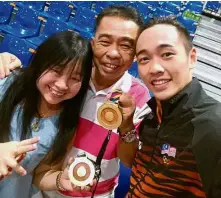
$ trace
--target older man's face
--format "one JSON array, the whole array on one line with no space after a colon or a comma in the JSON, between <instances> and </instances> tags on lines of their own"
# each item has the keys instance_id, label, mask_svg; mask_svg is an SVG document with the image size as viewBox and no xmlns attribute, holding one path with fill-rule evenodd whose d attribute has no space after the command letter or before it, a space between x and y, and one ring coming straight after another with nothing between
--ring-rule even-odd
<instances>
[{"instance_id":1,"label":"older man's face","mask_svg":"<svg viewBox=\"0 0 221 198\"><path fill-rule=\"evenodd\" d=\"M194 48L189 52L186 51L184 43L184 39L177 30L174 26L161 24L160 25L156 25L143 31L139 37L137 43L136 52L137 56L139 73L142 79L146 85L153 93L158 100L166 100L177 94L181 90L191 81L192 77L192 73L191 68L193 68L196 61L196 52Z\"/></svg>"},{"instance_id":2,"label":"older man's face","mask_svg":"<svg viewBox=\"0 0 221 198\"><path fill-rule=\"evenodd\" d=\"M96 67L96 72L98 72L101 77L110 81L113 80L113 81L118 80L131 65L133 61L135 53L135 48L138 31L138 25L132 21L123 19L118 17L104 17L98 27L94 37L91 42L93 50L94 56L94 63Z\"/></svg>"}]
</instances>

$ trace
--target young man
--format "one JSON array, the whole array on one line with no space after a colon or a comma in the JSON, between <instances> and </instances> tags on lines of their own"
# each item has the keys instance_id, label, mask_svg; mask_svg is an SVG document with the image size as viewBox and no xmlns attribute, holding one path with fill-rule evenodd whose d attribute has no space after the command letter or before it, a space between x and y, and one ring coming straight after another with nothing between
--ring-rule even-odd
<instances>
[{"instance_id":1,"label":"young man","mask_svg":"<svg viewBox=\"0 0 221 198\"><path fill-rule=\"evenodd\" d=\"M188 32L172 17L154 19L147 24L140 35L137 42L136 51L140 76L146 85L153 93L155 97L150 100L148 104L152 110L151 114L145 117L140 126L140 146L133 163L131 181L128 197L183 197L187 198L194 197L202 197L217 198L221 197L221 104L207 95L197 79L192 77L192 70L194 67L197 59L196 50L192 45ZM124 122L124 126L129 125L130 121ZM136 107L131 105L130 112ZM130 119L129 115L126 116Z\"/></svg>"},{"instance_id":2,"label":"young man","mask_svg":"<svg viewBox=\"0 0 221 198\"><path fill-rule=\"evenodd\" d=\"M79 125L75 132L75 136L71 150L63 165L65 167L70 156L75 157L80 154L85 153L89 159L95 162L103 142L109 130L102 128L97 120L97 110L107 99L109 94L116 88L120 88L124 93L128 93L134 97L136 102L136 111L133 120L136 127L140 122L143 114L151 112L146 103L150 97L147 88L141 84L139 80L132 77L127 71L134 60L136 43L142 21L136 10L132 8L120 6L113 6L103 10L97 17L95 35L91 42L94 55L93 61L94 65L90 85L84 107L79 121ZM101 164L101 176L96 191L96 197L113 197L113 191L117 183L119 172L119 158L125 166L131 166L134 156L138 141L134 138L125 138L122 141L122 136L131 136L128 130L125 128L121 132L121 138L116 130L113 130ZM37 168L35 175L35 184L43 190L48 191L58 190L56 179L61 170L51 170L51 166L44 163ZM59 193L51 192L45 193L50 197L91 197L93 189L83 188L74 188L68 183L62 180L65 176L61 175L59 186L68 191L60 191ZM121 107L123 114L127 113L127 104ZM123 101L127 98L127 94L123 94L119 101ZM136 131L133 129L133 136L136 136Z\"/></svg>"}]
</instances>

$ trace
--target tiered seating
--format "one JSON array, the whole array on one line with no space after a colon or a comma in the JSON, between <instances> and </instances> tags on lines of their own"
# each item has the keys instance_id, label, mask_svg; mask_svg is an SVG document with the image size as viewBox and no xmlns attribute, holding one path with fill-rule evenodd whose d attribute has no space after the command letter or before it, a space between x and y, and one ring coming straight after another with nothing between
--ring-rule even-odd
<instances>
[{"instance_id":1,"label":"tiered seating","mask_svg":"<svg viewBox=\"0 0 221 198\"><path fill-rule=\"evenodd\" d=\"M54 1L49 2L43 1L20 1L11 3L5 2L0 2L0 9L3 9L0 13L2 16L0 20L0 28L2 32L14 35L16 37L24 38L26 42L37 47L46 39L55 32L67 30L78 32L79 34L88 39L92 37L94 29L95 20L97 15L102 9L114 4L136 7L141 14L145 22L154 17L173 15L178 17L178 19L188 30L193 39L196 29L203 7L203 2L191 2L193 1L186 2L164 1L166 2L150 1L139 2L135 1L64 1L60 2ZM129 71L133 76L138 77L137 64L135 61ZM211 2L206 5L207 9L214 9L215 4Z\"/></svg>"},{"instance_id":2,"label":"tiered seating","mask_svg":"<svg viewBox=\"0 0 221 198\"><path fill-rule=\"evenodd\" d=\"M69 29L68 24L64 22L59 20L57 20L53 18L44 19L43 17L39 17L40 19L41 20L45 22L44 27L41 28L43 29L40 34L41 35L36 35L38 36L34 37L27 39L30 42L37 46L38 46L44 41L51 35L56 32L65 31Z\"/></svg>"},{"instance_id":3,"label":"tiered seating","mask_svg":"<svg viewBox=\"0 0 221 198\"><path fill-rule=\"evenodd\" d=\"M169 11L173 13L173 15L178 16L181 10L181 6L178 5L173 3L174 2L160 2L161 7L164 11L165 10Z\"/></svg>"},{"instance_id":4,"label":"tiered seating","mask_svg":"<svg viewBox=\"0 0 221 198\"><path fill-rule=\"evenodd\" d=\"M13 2L16 3L17 6L29 8L37 11L44 11L45 5L46 7L46 2L44 1L21 1L17 2Z\"/></svg>"},{"instance_id":5,"label":"tiered seating","mask_svg":"<svg viewBox=\"0 0 221 198\"><path fill-rule=\"evenodd\" d=\"M141 14L145 22L153 17L165 16L172 15L177 16L179 21L186 27L193 39L203 8L203 2L183 1L166 1L162 2L154 1L98 1L53 1L49 2L43 1L17 1L15 2L0 2L0 32L3 38L0 44L0 52L8 51L14 54L20 58L24 66L27 66L36 48L46 39L55 32L67 30L76 31L85 38L90 39L94 30L94 23L97 15L102 9L114 4L136 7ZM200 59L209 64L213 64L216 68L220 68L220 61L217 59L211 59L212 55L210 54L216 50L216 56L219 56L220 52L220 44L217 48L213 41L221 43L219 33L221 32L214 26L207 27L209 26L206 22L202 22L200 28L206 28L208 31L203 31L197 30L197 35L194 41L196 45L203 47L200 52ZM128 190L130 169L125 168L121 164L119 186L116 190L115 198L122 198ZM221 4L220 2L207 2L205 9L217 13ZM206 81L205 76L207 72L205 65L200 64L201 69L197 69L197 75ZM137 63L135 61L129 70L129 71L133 76L138 77ZM214 93L219 89L217 88L211 89L205 82L203 85L208 92ZM197 38L198 35L211 39L209 45L201 38ZM212 52L208 52L208 57L204 56L205 48L210 48ZM216 75L211 74L211 84L215 82L219 78L213 79ZM215 31L216 35L210 33ZM212 73L217 70L213 69ZM220 87L220 81L218 85Z\"/></svg>"},{"instance_id":6,"label":"tiered seating","mask_svg":"<svg viewBox=\"0 0 221 198\"><path fill-rule=\"evenodd\" d=\"M69 20L72 25L75 26L76 26L88 32L93 32L94 28L95 21L97 13L87 8L83 7L77 7L76 9L75 7L75 12L73 17Z\"/></svg>"},{"instance_id":7,"label":"tiered seating","mask_svg":"<svg viewBox=\"0 0 221 198\"><path fill-rule=\"evenodd\" d=\"M203 10L203 3L201 2L193 1L189 1L185 7L184 6L184 10L188 10L196 14L201 14Z\"/></svg>"},{"instance_id":8,"label":"tiered seating","mask_svg":"<svg viewBox=\"0 0 221 198\"><path fill-rule=\"evenodd\" d=\"M219 9L221 6L221 2L215 1L208 1L205 8L206 9L216 13L218 13Z\"/></svg>"},{"instance_id":9,"label":"tiered seating","mask_svg":"<svg viewBox=\"0 0 221 198\"><path fill-rule=\"evenodd\" d=\"M10 20L12 15L13 8L10 4L10 2L2 2L0 6L0 24L5 24L9 23Z\"/></svg>"},{"instance_id":10,"label":"tiered seating","mask_svg":"<svg viewBox=\"0 0 221 198\"><path fill-rule=\"evenodd\" d=\"M58 20L62 20L63 21L68 22L72 12L74 8L74 5L70 2L59 1L57 2L50 2L50 4L47 9L48 10L43 13L42 14L47 17L52 17Z\"/></svg>"},{"instance_id":11,"label":"tiered seating","mask_svg":"<svg viewBox=\"0 0 221 198\"><path fill-rule=\"evenodd\" d=\"M28 8L23 7L19 7L16 9L18 9L14 19L11 23L2 25L1 24L0 28L2 31L13 35L21 38L25 38L32 37L38 35L38 34L40 30L41 22L38 18L38 11L33 10Z\"/></svg>"}]
</instances>

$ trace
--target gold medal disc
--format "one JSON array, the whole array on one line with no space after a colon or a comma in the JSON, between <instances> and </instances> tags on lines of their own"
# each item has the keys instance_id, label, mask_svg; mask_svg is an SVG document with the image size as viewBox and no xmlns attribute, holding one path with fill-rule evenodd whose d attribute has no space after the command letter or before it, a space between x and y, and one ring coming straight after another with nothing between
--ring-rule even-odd
<instances>
[{"instance_id":1,"label":"gold medal disc","mask_svg":"<svg viewBox=\"0 0 221 198\"><path fill-rule=\"evenodd\" d=\"M117 129L120 125L122 121L122 115L117 105L113 103L109 102L100 106L98 110L97 118L100 125L109 130Z\"/></svg>"}]
</instances>

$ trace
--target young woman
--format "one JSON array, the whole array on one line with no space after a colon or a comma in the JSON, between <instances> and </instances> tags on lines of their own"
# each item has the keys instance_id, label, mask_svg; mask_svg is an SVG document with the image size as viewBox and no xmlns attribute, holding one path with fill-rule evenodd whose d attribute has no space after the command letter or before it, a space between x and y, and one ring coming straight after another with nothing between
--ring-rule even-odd
<instances>
[{"instance_id":1,"label":"young woman","mask_svg":"<svg viewBox=\"0 0 221 198\"><path fill-rule=\"evenodd\" d=\"M92 53L90 43L75 33L66 31L53 35L40 45L29 66L12 73L8 78L0 81L0 176L4 177L0 184L0 197L5 197L28 198L32 181L32 171L46 155L50 150L52 163L58 161L66 152L67 145L73 137L75 128L78 122L79 116L90 79L92 66ZM19 165L14 159L27 151L29 151ZM14 170L11 176L7 176L11 173L10 169ZM34 143L38 143L36 148ZM28 140L25 139L32 138Z\"/></svg>"}]
</instances>

